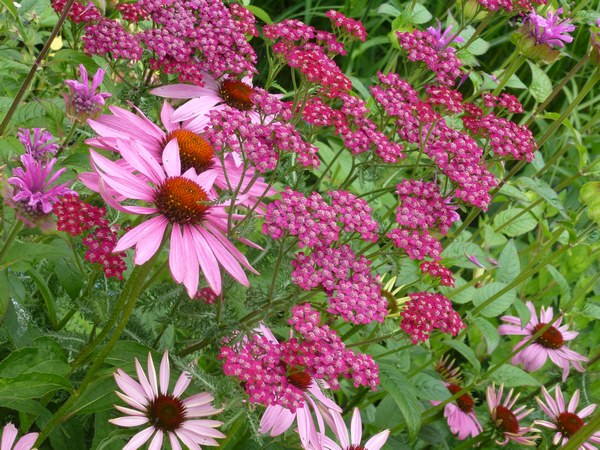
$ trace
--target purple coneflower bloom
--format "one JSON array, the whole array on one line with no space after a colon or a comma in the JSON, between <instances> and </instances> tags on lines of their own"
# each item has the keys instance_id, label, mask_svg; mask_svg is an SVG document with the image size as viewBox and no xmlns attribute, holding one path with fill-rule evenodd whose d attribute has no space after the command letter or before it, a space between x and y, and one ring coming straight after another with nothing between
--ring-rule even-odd
<instances>
[{"instance_id":1,"label":"purple coneflower bloom","mask_svg":"<svg viewBox=\"0 0 600 450\"><path fill-rule=\"evenodd\" d=\"M564 47L565 43L572 43L573 37L568 34L576 29L569 18L563 20L558 16L563 13L563 9L561 8L554 13L550 11L546 18L533 12L528 15L526 19L533 27L530 31L531 36L535 38L536 44L545 45L552 47Z\"/></svg>"},{"instance_id":2,"label":"purple coneflower bloom","mask_svg":"<svg viewBox=\"0 0 600 450\"><path fill-rule=\"evenodd\" d=\"M37 439L39 433L30 433L26 434L19 439L14 447L13 446L17 437L18 431L16 427L12 423L8 423L2 430L2 435L0 447L0 450L31 450L33 447Z\"/></svg>"},{"instance_id":3,"label":"purple coneflower bloom","mask_svg":"<svg viewBox=\"0 0 600 450\"><path fill-rule=\"evenodd\" d=\"M341 415L338 411L329 410L324 412L324 416L333 431L336 438L337 442L326 436L322 433L320 435L322 439L322 448L326 450L380 450L386 442L390 434L390 430L385 430L372 437L363 445L361 445L362 435L362 423L359 409L355 407L351 421L350 432ZM308 448L312 450L313 446Z\"/></svg>"},{"instance_id":4,"label":"purple coneflower bloom","mask_svg":"<svg viewBox=\"0 0 600 450\"><path fill-rule=\"evenodd\" d=\"M457 435L459 440L464 440L470 436L474 437L480 434L483 430L481 425L475 414L474 407L474 400L468 393L464 393L453 402L446 404L444 408L444 416L447 420L448 425L452 433ZM455 394L462 390L460 386L456 384L443 382L451 394ZM441 403L440 401L431 401L432 405L437 405Z\"/></svg>"},{"instance_id":5,"label":"purple coneflower bloom","mask_svg":"<svg viewBox=\"0 0 600 450\"><path fill-rule=\"evenodd\" d=\"M49 131L38 128L34 128L33 130L20 128L17 136L19 140L23 145L27 153L32 155L34 159L39 160L43 158L47 153L55 154L59 147L59 146L54 137ZM31 131L33 131L33 136L32 138Z\"/></svg>"},{"instance_id":6,"label":"purple coneflower bloom","mask_svg":"<svg viewBox=\"0 0 600 450\"><path fill-rule=\"evenodd\" d=\"M169 393L170 369L168 352L165 352L161 361L158 377L151 355L148 355L148 376L144 371L136 357L135 363L138 382L120 369L113 375L122 392L116 391L117 395L131 407L114 406L127 416L109 420L113 424L124 427L147 426L133 437L122 450L137 450L153 436L148 448L152 450L160 450L163 446L163 439L167 436L173 450L182 450L179 440L189 449L199 449L199 445L219 446L215 438L225 438L224 434L214 428L221 426L223 422L212 420L198 419L223 412L215 409L211 403L214 399L210 393L199 393L185 399L180 398L191 382L189 374L183 371L171 392Z\"/></svg>"},{"instance_id":7,"label":"purple coneflower bloom","mask_svg":"<svg viewBox=\"0 0 600 450\"><path fill-rule=\"evenodd\" d=\"M524 427L520 425L520 421L531 413L533 409L526 410L524 405L514 409L513 408L520 394L513 397L513 389L511 389L502 403L503 385L497 391L493 385L487 388L486 396L491 418L497 429L502 435L501 439L495 441L499 445L504 446L510 441L526 446L535 446L538 435L526 435L532 432L536 432L540 431L530 426Z\"/></svg>"},{"instance_id":8,"label":"purple coneflower bloom","mask_svg":"<svg viewBox=\"0 0 600 450\"><path fill-rule=\"evenodd\" d=\"M504 316L500 318L509 325L501 325L498 330L500 335L522 335L526 337L514 347L514 351L522 346L527 340L548 323L553 325L527 347L515 355L511 361L514 365L522 363L527 371L534 372L541 368L549 358L556 365L563 369L563 383L568 378L571 364L579 373L585 371L580 362L588 361L586 357L566 347L565 342L573 339L579 334L568 329L568 325L561 326L562 316L554 320L553 307L541 307L539 320L533 303L528 301L526 305L531 312L530 321L524 326L519 318L512 316Z\"/></svg>"},{"instance_id":9,"label":"purple coneflower bloom","mask_svg":"<svg viewBox=\"0 0 600 450\"><path fill-rule=\"evenodd\" d=\"M57 160L54 158L48 162L35 159L30 153L21 156L22 167L18 167L13 170L13 176L6 181L13 186L7 194L7 201L10 206L16 209L19 218L28 226L33 227L41 221L52 212L53 205L61 196L75 192L66 187L68 183L51 186L67 168L63 168L53 173L51 172Z\"/></svg>"},{"instance_id":10,"label":"purple coneflower bloom","mask_svg":"<svg viewBox=\"0 0 600 450\"><path fill-rule=\"evenodd\" d=\"M118 140L117 149L124 160L113 161L91 150L92 165L99 178L97 190L111 207L130 214L153 215L151 219L144 221L122 236L113 251L119 252L135 246L134 264L141 265L148 261L159 249L165 233L170 229L169 267L175 282L184 284L189 296L193 298L198 289L200 267L210 288L218 295L221 291L221 275L219 264L241 284L248 286L249 282L242 266L257 274L245 257L226 237L229 215L222 204L214 204L215 199L211 193L216 174L212 172L197 174L193 168L184 171L176 141L172 140L165 147L161 166L154 156L134 141ZM132 206L118 203L128 199L146 201L150 206ZM239 219L240 215L234 213L233 218Z\"/></svg>"},{"instance_id":11,"label":"purple coneflower bloom","mask_svg":"<svg viewBox=\"0 0 600 450\"><path fill-rule=\"evenodd\" d=\"M449 25L442 33L442 26L441 22L437 19L437 27L430 26L426 29L428 33L435 38L436 42L436 49L440 51L447 49L452 51L455 50L449 46L453 43L461 43L465 40L457 34L452 34L452 25Z\"/></svg>"},{"instance_id":12,"label":"purple coneflower bloom","mask_svg":"<svg viewBox=\"0 0 600 450\"><path fill-rule=\"evenodd\" d=\"M94 76L90 87L87 71L84 66L80 64L81 81L75 80L66 80L65 82L70 90L70 94L64 94L67 116L74 120L83 122L89 118L93 118L100 114L106 98L110 97L111 93L103 92L96 93L102 82L105 74L104 70L99 69Z\"/></svg>"},{"instance_id":13,"label":"purple coneflower bloom","mask_svg":"<svg viewBox=\"0 0 600 450\"><path fill-rule=\"evenodd\" d=\"M576 410L579 403L580 391L576 389L567 407L559 384L555 389L555 400L542 385L541 389L546 403L536 396L536 400L541 409L550 417L551 421L540 420L536 420L535 424L551 429L556 430L553 440L554 445L563 445L580 429L585 425L584 419L593 413L597 405L591 404L581 410L577 413ZM588 441L580 446L578 450L597 450L595 444L600 444L600 432L595 432L588 440Z\"/></svg>"}]
</instances>

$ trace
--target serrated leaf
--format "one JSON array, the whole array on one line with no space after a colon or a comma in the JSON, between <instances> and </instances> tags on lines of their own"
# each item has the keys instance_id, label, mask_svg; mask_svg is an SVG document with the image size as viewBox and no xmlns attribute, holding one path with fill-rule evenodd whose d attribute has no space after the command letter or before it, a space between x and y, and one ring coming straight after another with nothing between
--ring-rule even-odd
<instances>
[{"instance_id":1,"label":"serrated leaf","mask_svg":"<svg viewBox=\"0 0 600 450\"><path fill-rule=\"evenodd\" d=\"M496 326L492 325L489 321L481 317L478 317L473 320L476 326L482 334L487 344L487 351L489 355L495 350L499 343L500 337Z\"/></svg>"},{"instance_id":2,"label":"serrated leaf","mask_svg":"<svg viewBox=\"0 0 600 450\"><path fill-rule=\"evenodd\" d=\"M417 25L429 22L433 16L426 7L419 3L413 3L412 8L406 10L403 14L408 22Z\"/></svg>"},{"instance_id":3,"label":"serrated leaf","mask_svg":"<svg viewBox=\"0 0 600 450\"><path fill-rule=\"evenodd\" d=\"M70 367L66 360L66 356L60 346L50 338L44 336L33 340L34 347L28 347L13 351L5 359L0 362L0 377L5 378L14 378L20 375L30 373L44 373L64 376L69 372Z\"/></svg>"},{"instance_id":4,"label":"serrated leaf","mask_svg":"<svg viewBox=\"0 0 600 450\"><path fill-rule=\"evenodd\" d=\"M431 400L442 401L446 399L450 396L450 392L448 390L439 379L425 373L421 372L414 377L416 391L419 398L426 400Z\"/></svg>"},{"instance_id":5,"label":"serrated leaf","mask_svg":"<svg viewBox=\"0 0 600 450\"><path fill-rule=\"evenodd\" d=\"M590 303L586 303L583 308L581 312L584 315L591 318L598 320L600 320L600 306Z\"/></svg>"},{"instance_id":6,"label":"serrated leaf","mask_svg":"<svg viewBox=\"0 0 600 450\"><path fill-rule=\"evenodd\" d=\"M421 412L422 408L417 398L415 389L412 383L399 372L388 366L382 365L380 368L380 383L385 392L393 398L404 418L409 435L409 439L413 441L416 437L421 424Z\"/></svg>"},{"instance_id":7,"label":"serrated leaf","mask_svg":"<svg viewBox=\"0 0 600 450\"><path fill-rule=\"evenodd\" d=\"M449 267L453 265L455 266L472 269L478 268L478 266L471 261L468 257L473 256L481 263L485 265L486 264L487 256L479 245L469 242L459 241L455 241L447 247L441 254L445 266Z\"/></svg>"},{"instance_id":8,"label":"serrated leaf","mask_svg":"<svg viewBox=\"0 0 600 450\"><path fill-rule=\"evenodd\" d=\"M397 8L392 5L388 3L384 3L378 7L377 12L378 15L387 15L395 17L399 16L401 13Z\"/></svg>"},{"instance_id":9,"label":"serrated leaf","mask_svg":"<svg viewBox=\"0 0 600 450\"><path fill-rule=\"evenodd\" d=\"M516 301L516 293L514 289L512 289L494 300L481 310L481 314L486 317L495 317L501 314L509 308ZM484 285L476 291L473 303L478 306L484 303L506 287L506 283L493 282Z\"/></svg>"},{"instance_id":10,"label":"serrated leaf","mask_svg":"<svg viewBox=\"0 0 600 450\"><path fill-rule=\"evenodd\" d=\"M455 288L441 286L438 288L441 293L448 298L454 303L460 304L464 304L472 301L476 290L473 286L470 286L461 290L457 289L468 283L461 277L455 277Z\"/></svg>"},{"instance_id":11,"label":"serrated leaf","mask_svg":"<svg viewBox=\"0 0 600 450\"><path fill-rule=\"evenodd\" d=\"M514 241L511 239L504 248L501 253L498 260L498 267L495 278L497 282L510 283L520 274L520 262L518 253Z\"/></svg>"},{"instance_id":12,"label":"serrated leaf","mask_svg":"<svg viewBox=\"0 0 600 450\"><path fill-rule=\"evenodd\" d=\"M529 88L531 94L538 103L542 103L551 95L553 87L552 82L544 70L543 70L536 64L530 61L528 61L532 74L532 79L531 84Z\"/></svg>"},{"instance_id":13,"label":"serrated leaf","mask_svg":"<svg viewBox=\"0 0 600 450\"><path fill-rule=\"evenodd\" d=\"M67 247L63 246L37 243L30 243L14 242L0 262L0 270L12 266L21 262L47 258L49 259L56 258L69 258L70 254Z\"/></svg>"},{"instance_id":14,"label":"serrated leaf","mask_svg":"<svg viewBox=\"0 0 600 450\"><path fill-rule=\"evenodd\" d=\"M399 268L397 276L397 283L403 285L410 284L419 280L420 278L420 271L416 262L408 258L402 260Z\"/></svg>"},{"instance_id":15,"label":"serrated leaf","mask_svg":"<svg viewBox=\"0 0 600 450\"><path fill-rule=\"evenodd\" d=\"M23 399L39 398L51 392L59 390L66 390L71 391L72 387L68 380L61 376L47 373L30 373L23 374L13 378L0 378L0 399L4 397L13 397Z\"/></svg>"},{"instance_id":16,"label":"serrated leaf","mask_svg":"<svg viewBox=\"0 0 600 450\"><path fill-rule=\"evenodd\" d=\"M83 285L83 280L81 274L74 264L71 263L64 259L57 259L54 272L63 287L71 299L76 300L79 296L79 294Z\"/></svg>"},{"instance_id":17,"label":"serrated leaf","mask_svg":"<svg viewBox=\"0 0 600 450\"><path fill-rule=\"evenodd\" d=\"M546 181L538 178L534 179L527 177L520 177L518 181L523 186L535 192L543 198L553 207L558 210L561 215L567 219L570 219L561 200L558 195Z\"/></svg>"},{"instance_id":18,"label":"serrated leaf","mask_svg":"<svg viewBox=\"0 0 600 450\"><path fill-rule=\"evenodd\" d=\"M506 243L507 241L506 237L500 233L496 233L493 229L489 224L484 224L483 229L484 242L486 247L495 247L500 246Z\"/></svg>"},{"instance_id":19,"label":"serrated leaf","mask_svg":"<svg viewBox=\"0 0 600 450\"><path fill-rule=\"evenodd\" d=\"M569 283L566 279L556 268L549 264L546 268L553 278L557 283L560 288L561 292L561 306L565 303L570 301L572 297L570 288Z\"/></svg>"},{"instance_id":20,"label":"serrated leaf","mask_svg":"<svg viewBox=\"0 0 600 450\"><path fill-rule=\"evenodd\" d=\"M533 386L539 386L540 384L538 380L530 374L519 368L508 364L504 364L497 370L488 377L493 381L499 384L502 384L506 387Z\"/></svg>"},{"instance_id":21,"label":"serrated leaf","mask_svg":"<svg viewBox=\"0 0 600 450\"><path fill-rule=\"evenodd\" d=\"M533 230L537 226L538 222L537 218L529 211L522 214L523 208L512 207L505 210L501 211L495 216L493 221L494 229L510 237L514 237L519 236Z\"/></svg>"},{"instance_id":22,"label":"serrated leaf","mask_svg":"<svg viewBox=\"0 0 600 450\"><path fill-rule=\"evenodd\" d=\"M476 373L479 373L481 369L481 365L475 354L472 349L463 342L455 340L448 339L443 341L443 344L455 350L461 354L471 365Z\"/></svg>"}]
</instances>

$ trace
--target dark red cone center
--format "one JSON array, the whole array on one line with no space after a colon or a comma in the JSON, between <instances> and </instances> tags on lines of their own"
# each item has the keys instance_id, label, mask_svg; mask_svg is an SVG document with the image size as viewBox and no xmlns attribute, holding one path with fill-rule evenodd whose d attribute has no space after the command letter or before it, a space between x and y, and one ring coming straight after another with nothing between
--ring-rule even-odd
<instances>
[{"instance_id":1,"label":"dark red cone center","mask_svg":"<svg viewBox=\"0 0 600 450\"><path fill-rule=\"evenodd\" d=\"M156 190L154 194L154 199L156 206L160 211L171 223L186 224L197 224L202 222L205 214L210 207L208 197L205 191L195 182L185 177L178 176L167 178Z\"/></svg>"},{"instance_id":2,"label":"dark red cone center","mask_svg":"<svg viewBox=\"0 0 600 450\"><path fill-rule=\"evenodd\" d=\"M500 422L498 426L503 432L518 433L519 429L519 422L518 420L511 410L499 404L496 409L496 420Z\"/></svg>"},{"instance_id":3,"label":"dark red cone center","mask_svg":"<svg viewBox=\"0 0 600 450\"><path fill-rule=\"evenodd\" d=\"M154 428L159 429L164 432L173 432L181 426L185 420L186 414L186 409L182 402L179 398L169 394L161 394L150 402L147 409L147 416Z\"/></svg>"},{"instance_id":4,"label":"dark red cone center","mask_svg":"<svg viewBox=\"0 0 600 450\"><path fill-rule=\"evenodd\" d=\"M459 397L455 400L457 405L463 412L468 413L472 411L474 406L474 401L471 396L466 393ZM453 394L455 394L462 390L462 388L455 384L451 384L446 388Z\"/></svg>"},{"instance_id":5,"label":"dark red cone center","mask_svg":"<svg viewBox=\"0 0 600 450\"><path fill-rule=\"evenodd\" d=\"M565 436L569 438L575 434L578 430L584 426L584 421L575 414L568 412L563 412L557 417L556 422L557 427L564 437Z\"/></svg>"},{"instance_id":6,"label":"dark red cone center","mask_svg":"<svg viewBox=\"0 0 600 450\"><path fill-rule=\"evenodd\" d=\"M543 333L543 334L536 339L536 342L546 348L553 349L558 349L562 347L564 343L564 339L561 332L553 326L552 326ZM534 334L547 324L541 323L534 326Z\"/></svg>"},{"instance_id":7,"label":"dark red cone center","mask_svg":"<svg viewBox=\"0 0 600 450\"><path fill-rule=\"evenodd\" d=\"M301 370L296 370L289 374L287 377L288 382L297 388L304 391L307 390L311 383L312 379L310 375L306 372Z\"/></svg>"},{"instance_id":8,"label":"dark red cone center","mask_svg":"<svg viewBox=\"0 0 600 450\"><path fill-rule=\"evenodd\" d=\"M230 106L243 111L247 111L253 108L253 102L251 97L254 92L253 88L249 85L241 81L235 80L226 80L221 83L219 90L219 94L226 104Z\"/></svg>"}]
</instances>

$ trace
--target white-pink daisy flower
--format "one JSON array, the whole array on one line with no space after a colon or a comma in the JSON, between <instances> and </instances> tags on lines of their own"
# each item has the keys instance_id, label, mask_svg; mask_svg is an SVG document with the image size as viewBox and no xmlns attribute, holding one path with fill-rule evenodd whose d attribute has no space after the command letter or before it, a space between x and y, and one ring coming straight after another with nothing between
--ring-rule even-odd
<instances>
[{"instance_id":1,"label":"white-pink daisy flower","mask_svg":"<svg viewBox=\"0 0 600 450\"><path fill-rule=\"evenodd\" d=\"M497 392L494 385L488 386L486 394L489 412L496 429L501 434L500 438L496 440L497 444L503 446L507 444L511 441L526 446L536 446L536 441L539 435L530 433L540 431L531 426L522 426L519 422L531 413L533 409L526 410L524 405L514 408L516 402L520 394L513 396L513 390L512 388L502 403L503 389L502 384Z\"/></svg>"},{"instance_id":2,"label":"white-pink daisy flower","mask_svg":"<svg viewBox=\"0 0 600 450\"><path fill-rule=\"evenodd\" d=\"M178 121L189 121L190 125L194 127L204 126L208 123L207 114L213 110L218 110L228 106L247 112L254 123L260 121L258 113L254 109L252 98L254 91L251 77L245 77L241 80L225 78L220 81L205 73L202 79L204 83L203 87L185 84L176 84L159 87L149 91L155 95L161 97L173 99L191 99L176 110L173 118Z\"/></svg>"},{"instance_id":3,"label":"white-pink daisy flower","mask_svg":"<svg viewBox=\"0 0 600 450\"><path fill-rule=\"evenodd\" d=\"M114 375L116 382L121 390L115 392L129 407L115 405L115 408L126 415L109 421L121 427L132 427L145 426L145 428L134 435L122 450L136 450L152 438L148 450L159 450L163 448L163 442L167 437L173 450L182 450L181 441L188 449L201 450L199 445L218 446L217 438L222 438L226 436L215 428L221 426L223 422L206 419L198 419L223 412L214 408L212 404L213 398L210 393L199 393L182 400L181 396L190 384L191 379L188 373L183 372L178 379L172 391L169 393L170 369L168 352L165 352L161 361L158 377L151 355L148 355L148 374L145 373L139 361L135 359L138 382L119 368Z\"/></svg>"},{"instance_id":4,"label":"white-pink daisy flower","mask_svg":"<svg viewBox=\"0 0 600 450\"><path fill-rule=\"evenodd\" d=\"M453 401L445 405L444 410L444 416L447 420L448 425L452 433L457 435L459 440L464 440L470 436L474 437L480 434L483 430L474 410L474 399L467 393L465 393ZM456 384L443 382L451 394L455 394L462 390L460 386ZM437 405L442 402L437 401L431 401L432 405Z\"/></svg>"},{"instance_id":5,"label":"white-pink daisy flower","mask_svg":"<svg viewBox=\"0 0 600 450\"><path fill-rule=\"evenodd\" d=\"M315 379L302 370L293 374L288 377L289 383L303 391L304 403L293 412L289 409L276 404L268 406L261 419L259 433L268 434L273 437L281 435L296 423L300 439L305 448L311 446L320 448L320 439L311 410L317 419L320 431L324 429L324 423L322 414L318 405L322 405L326 409L342 413L341 408L324 394ZM261 324L255 331L261 334L271 341L277 343L278 341L269 328Z\"/></svg>"},{"instance_id":6,"label":"white-pink daisy flower","mask_svg":"<svg viewBox=\"0 0 600 450\"><path fill-rule=\"evenodd\" d=\"M94 151L90 150L92 166L99 177L98 191L109 205L123 212L151 216L149 220L144 221L121 237L113 251L119 252L135 246L134 264L141 265L148 261L160 248L165 233L170 229L169 267L175 282L184 284L189 296L193 298L198 289L200 268L210 288L218 295L221 291L221 278L220 265L239 283L249 287L249 282L242 266L255 273L246 258L225 236L228 229L228 214L223 205L213 204L215 198L210 195L216 174L212 172L196 173L194 169L183 171L178 147L175 141L171 141L165 146L162 167L152 154L133 141L118 140L116 146L126 164L110 160ZM130 199L148 202L149 206L128 205L119 203Z\"/></svg>"},{"instance_id":7,"label":"white-pink daisy flower","mask_svg":"<svg viewBox=\"0 0 600 450\"><path fill-rule=\"evenodd\" d=\"M553 440L553 444L562 446L580 429L585 426L584 419L593 413L597 405L593 403L577 412L580 396L580 391L576 389L567 406L559 385L555 387L555 398L553 398L543 386L541 389L545 402L537 396L536 400L541 409L548 415L551 421L541 420L536 420L534 424L551 429L556 431ZM596 450L595 444L600 444L600 432L595 432L588 440L579 447L579 450Z\"/></svg>"},{"instance_id":8,"label":"white-pink daisy flower","mask_svg":"<svg viewBox=\"0 0 600 450\"><path fill-rule=\"evenodd\" d=\"M337 439L337 442L321 433L322 444L322 448L326 450L380 450L386 442L390 434L390 430L385 430L372 437L363 445L361 445L362 437L362 423L359 409L355 407L351 420L350 431L345 423L341 414L336 411L326 411L324 415L334 434Z\"/></svg>"},{"instance_id":9,"label":"white-pink daisy flower","mask_svg":"<svg viewBox=\"0 0 600 450\"><path fill-rule=\"evenodd\" d=\"M572 340L579 334L574 331L569 331L568 325L561 325L562 316L555 320L552 307L545 308L541 307L539 318L532 302L528 301L526 305L531 312L531 318L525 326L518 317L511 316L504 316L500 319L508 323L500 326L498 330L500 335L521 335L526 337L514 347L515 351L547 324L553 323L548 329L532 343L514 356L511 360L512 364L522 364L527 371L534 372L541 368L549 358L554 364L563 369L563 382L568 378L571 364L579 373L585 371L580 362L589 361L586 357L568 348L564 342Z\"/></svg>"},{"instance_id":10,"label":"white-pink daisy flower","mask_svg":"<svg viewBox=\"0 0 600 450\"><path fill-rule=\"evenodd\" d=\"M31 450L33 447L38 437L39 433L29 433L24 435L15 443L18 433L18 429L11 423L7 423L2 430L2 436L0 446L0 450Z\"/></svg>"}]
</instances>

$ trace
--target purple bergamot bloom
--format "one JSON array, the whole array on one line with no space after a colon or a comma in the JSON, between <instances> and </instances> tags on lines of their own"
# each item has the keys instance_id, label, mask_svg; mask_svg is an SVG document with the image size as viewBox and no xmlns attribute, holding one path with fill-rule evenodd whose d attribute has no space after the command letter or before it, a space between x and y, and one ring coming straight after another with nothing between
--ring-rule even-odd
<instances>
[{"instance_id":1,"label":"purple bergamot bloom","mask_svg":"<svg viewBox=\"0 0 600 450\"><path fill-rule=\"evenodd\" d=\"M80 64L81 81L77 80L66 80L65 82L70 90L69 94L64 94L67 116L75 121L84 122L89 118L95 118L100 114L105 103L105 99L112 95L106 92L95 93L102 83L105 74L104 70L99 69L94 76L90 87L88 74L84 66Z\"/></svg>"}]
</instances>

